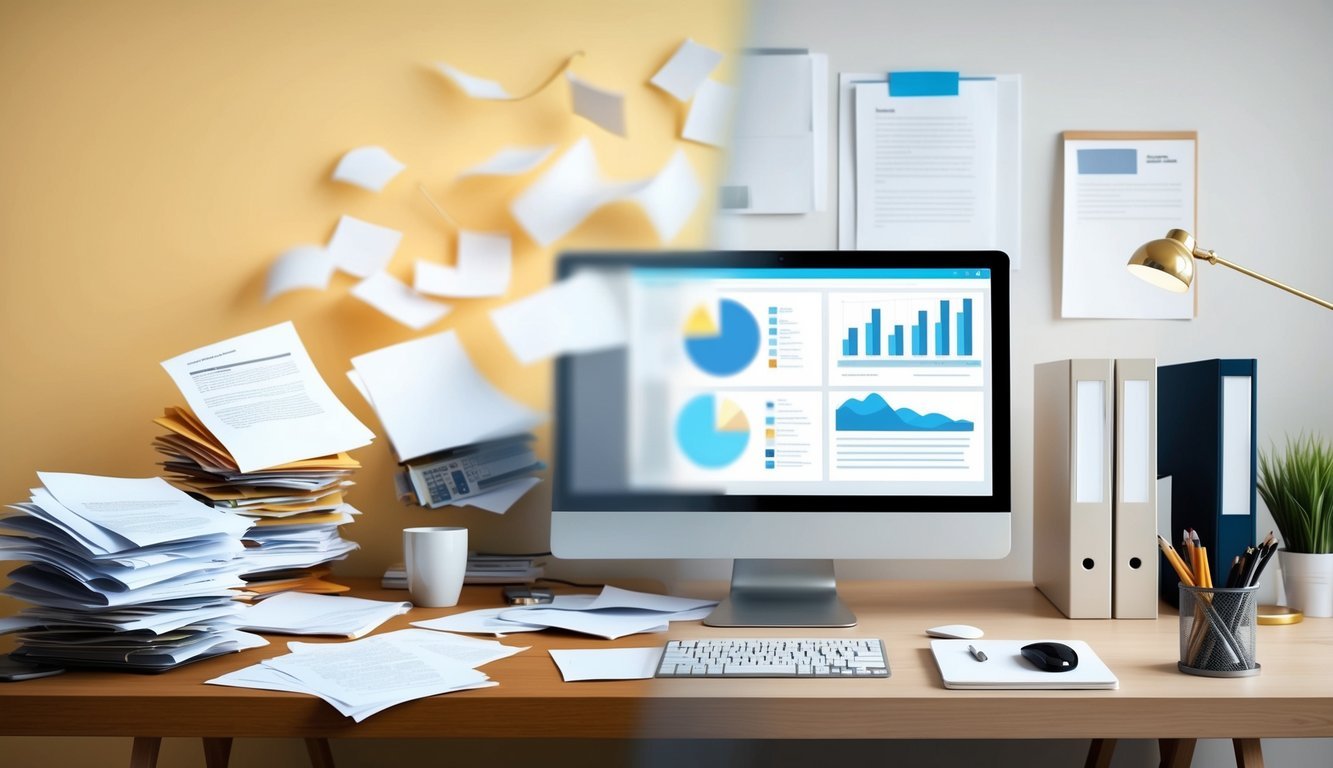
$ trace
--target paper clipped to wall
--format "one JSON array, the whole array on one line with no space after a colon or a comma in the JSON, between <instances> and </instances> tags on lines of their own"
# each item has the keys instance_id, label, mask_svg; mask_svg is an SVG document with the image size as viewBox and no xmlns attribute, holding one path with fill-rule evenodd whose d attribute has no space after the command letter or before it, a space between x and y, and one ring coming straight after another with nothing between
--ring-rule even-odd
<instances>
[{"instance_id":1,"label":"paper clipped to wall","mask_svg":"<svg viewBox=\"0 0 1333 768\"><path fill-rule=\"evenodd\" d=\"M292 323L287 322L192 350L162 363L195 414L232 455L241 472L250 472L283 463L344 452L370 443L374 435L339 402L315 368Z\"/></svg>"}]
</instances>

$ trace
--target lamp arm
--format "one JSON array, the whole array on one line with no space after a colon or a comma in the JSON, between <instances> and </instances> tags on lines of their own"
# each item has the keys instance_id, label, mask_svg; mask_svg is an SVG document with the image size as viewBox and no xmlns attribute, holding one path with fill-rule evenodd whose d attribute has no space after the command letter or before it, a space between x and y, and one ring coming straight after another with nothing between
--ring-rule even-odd
<instances>
[{"instance_id":1,"label":"lamp arm","mask_svg":"<svg viewBox=\"0 0 1333 768\"><path fill-rule=\"evenodd\" d=\"M1324 300L1249 269L1228 261L1217 256L1213 251L1195 248L1192 254L1196 259L1206 261L1211 264L1219 264L1310 301L1330 310L1333 310L1333 303Z\"/></svg>"}]
</instances>

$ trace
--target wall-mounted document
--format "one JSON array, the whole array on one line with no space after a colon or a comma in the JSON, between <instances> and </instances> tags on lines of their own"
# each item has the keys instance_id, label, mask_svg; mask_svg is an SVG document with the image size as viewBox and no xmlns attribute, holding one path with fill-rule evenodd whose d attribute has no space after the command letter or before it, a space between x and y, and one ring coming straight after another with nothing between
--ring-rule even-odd
<instances>
[{"instance_id":1,"label":"wall-mounted document","mask_svg":"<svg viewBox=\"0 0 1333 768\"><path fill-rule=\"evenodd\" d=\"M1066 131L1064 137L1064 188L1062 317L1073 318L1190 319L1196 312L1196 288L1180 294L1160 289L1130 274L1125 264L1138 246L1164 236L1172 227L1196 232L1197 133L1193 132L1114 132Z\"/></svg>"},{"instance_id":2,"label":"wall-mounted document","mask_svg":"<svg viewBox=\"0 0 1333 768\"><path fill-rule=\"evenodd\" d=\"M1021 83L1018 75L960 76L953 72L898 72L887 75L841 73L839 88L839 248L846 250L999 250L1007 253L1014 268L1020 267L1021 157Z\"/></svg>"}]
</instances>

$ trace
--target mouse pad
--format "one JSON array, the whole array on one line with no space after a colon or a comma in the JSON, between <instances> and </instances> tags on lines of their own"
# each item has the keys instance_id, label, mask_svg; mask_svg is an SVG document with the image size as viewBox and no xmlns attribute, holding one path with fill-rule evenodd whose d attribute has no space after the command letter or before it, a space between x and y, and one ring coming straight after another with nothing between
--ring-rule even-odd
<instances>
[{"instance_id":1,"label":"mouse pad","mask_svg":"<svg viewBox=\"0 0 1333 768\"><path fill-rule=\"evenodd\" d=\"M1118 679L1086 642L1073 640L1054 640L1072 648L1078 656L1079 665L1069 672L1047 672L1039 670L1020 655L1021 647L1039 640L970 640L938 639L931 641L931 649L941 673L945 688L983 690L1026 689L1064 690L1069 689L1118 690ZM987 656L987 662L978 662L969 650L969 644Z\"/></svg>"}]
</instances>

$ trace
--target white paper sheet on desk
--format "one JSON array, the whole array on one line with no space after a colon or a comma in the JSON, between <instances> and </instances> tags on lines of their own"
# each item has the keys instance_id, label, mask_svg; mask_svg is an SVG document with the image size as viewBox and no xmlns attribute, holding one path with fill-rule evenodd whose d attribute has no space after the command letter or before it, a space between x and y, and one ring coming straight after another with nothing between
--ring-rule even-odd
<instances>
[{"instance_id":1,"label":"white paper sheet on desk","mask_svg":"<svg viewBox=\"0 0 1333 768\"><path fill-rule=\"evenodd\" d=\"M459 231L456 266L450 267L419 259L416 264L414 287L419 293L448 297L471 298L501 296L507 292L511 280L512 258L512 245L508 234L500 234Z\"/></svg>"},{"instance_id":2,"label":"white paper sheet on desk","mask_svg":"<svg viewBox=\"0 0 1333 768\"><path fill-rule=\"evenodd\" d=\"M533 477L524 477L511 482L497 489L452 502L449 506L474 506L495 514L504 514L520 499L529 491L541 482L541 478Z\"/></svg>"},{"instance_id":3,"label":"white paper sheet on desk","mask_svg":"<svg viewBox=\"0 0 1333 768\"><path fill-rule=\"evenodd\" d=\"M689 101L699 88L721 61L723 57L721 53L687 38L678 48L667 62L650 78L650 83L682 102Z\"/></svg>"},{"instance_id":4,"label":"white paper sheet on desk","mask_svg":"<svg viewBox=\"0 0 1333 768\"><path fill-rule=\"evenodd\" d=\"M664 649L659 646L644 648L569 649L549 649L549 653L559 669L565 682L606 680L647 679L655 675Z\"/></svg>"},{"instance_id":5,"label":"white paper sheet on desk","mask_svg":"<svg viewBox=\"0 0 1333 768\"><path fill-rule=\"evenodd\" d=\"M314 245L298 245L283 252L273 264L268 272L265 293L265 301L271 301L278 296L291 291L304 288L323 290L327 288L336 264L323 247Z\"/></svg>"},{"instance_id":6,"label":"white paper sheet on desk","mask_svg":"<svg viewBox=\"0 0 1333 768\"><path fill-rule=\"evenodd\" d=\"M564 610L541 607L506 611L500 614L499 618L519 621L601 637L611 640L636 633L665 631L671 619L686 620L702 618L712 609L701 609L703 613L686 612L670 614L632 609L576 610Z\"/></svg>"},{"instance_id":7,"label":"white paper sheet on desk","mask_svg":"<svg viewBox=\"0 0 1333 768\"><path fill-rule=\"evenodd\" d=\"M354 276L364 278L383 270L387 267L402 238L401 232L343 214L326 248L337 268Z\"/></svg>"},{"instance_id":8,"label":"white paper sheet on desk","mask_svg":"<svg viewBox=\"0 0 1333 768\"><path fill-rule=\"evenodd\" d=\"M719 601L631 591L607 585L599 595L587 606L587 610L595 610L607 608L628 608L669 613L675 613L716 606Z\"/></svg>"},{"instance_id":9,"label":"white paper sheet on desk","mask_svg":"<svg viewBox=\"0 0 1333 768\"><path fill-rule=\"evenodd\" d=\"M513 609L506 607L473 610L432 619L410 622L413 626L431 630L477 634L488 634L498 636L512 633L540 631L547 627L500 619L499 614Z\"/></svg>"},{"instance_id":10,"label":"white paper sheet on desk","mask_svg":"<svg viewBox=\"0 0 1333 768\"><path fill-rule=\"evenodd\" d=\"M572 73L567 73L574 112L610 132L622 137L626 135L624 100L623 94L596 86L578 77Z\"/></svg>"},{"instance_id":11,"label":"white paper sheet on desk","mask_svg":"<svg viewBox=\"0 0 1333 768\"><path fill-rule=\"evenodd\" d=\"M69 473L38 472L38 476L45 488L60 505L74 514L141 547L169 541L219 534L238 537L253 523L244 517L214 509L197 501L159 477L141 478L121 478Z\"/></svg>"},{"instance_id":12,"label":"white paper sheet on desk","mask_svg":"<svg viewBox=\"0 0 1333 768\"><path fill-rule=\"evenodd\" d=\"M485 161L459 172L457 178L462 178L475 175L520 175L532 170L544 162L556 149L555 145L531 147L506 146Z\"/></svg>"},{"instance_id":13,"label":"white paper sheet on desk","mask_svg":"<svg viewBox=\"0 0 1333 768\"><path fill-rule=\"evenodd\" d=\"M377 272L364 279L352 289L351 294L396 321L414 330L420 330L440 320L451 311L451 307L423 296L387 272Z\"/></svg>"},{"instance_id":14,"label":"white paper sheet on desk","mask_svg":"<svg viewBox=\"0 0 1333 768\"><path fill-rule=\"evenodd\" d=\"M407 602L390 602L348 597L287 592L274 595L245 609L233 622L241 628L259 632L302 635L328 635L356 638L366 635L392 617L406 613L412 606Z\"/></svg>"},{"instance_id":15,"label":"white paper sheet on desk","mask_svg":"<svg viewBox=\"0 0 1333 768\"><path fill-rule=\"evenodd\" d=\"M531 646L508 646L494 640L467 637L446 632L424 629L410 628L390 632L365 638L362 642L408 643L419 651L462 664L474 669L528 650ZM325 643L310 643L295 641L287 643L292 653L318 652L338 645Z\"/></svg>"},{"instance_id":16,"label":"white paper sheet on desk","mask_svg":"<svg viewBox=\"0 0 1333 768\"><path fill-rule=\"evenodd\" d=\"M627 311L623 283L615 278L592 271L582 271L529 296L493 310L490 317L518 361L528 364L562 354L588 352L624 346L628 342Z\"/></svg>"},{"instance_id":17,"label":"white paper sheet on desk","mask_svg":"<svg viewBox=\"0 0 1333 768\"><path fill-rule=\"evenodd\" d=\"M493 387L473 365L454 331L446 332L404 342L355 357L352 362L370 394L370 398L401 462L430 453L491 438L526 432L543 420L540 414L513 400Z\"/></svg>"},{"instance_id":18,"label":"white paper sheet on desk","mask_svg":"<svg viewBox=\"0 0 1333 768\"><path fill-rule=\"evenodd\" d=\"M689 140L720 147L727 144L730 123L734 100L734 93L731 87L709 79L704 81L695 94L682 130L682 138Z\"/></svg>"},{"instance_id":19,"label":"white paper sheet on desk","mask_svg":"<svg viewBox=\"0 0 1333 768\"><path fill-rule=\"evenodd\" d=\"M347 152L340 160L333 174L333 179L360 187L373 192L378 192L399 173L403 170L406 166L395 158L384 148L372 145L356 148Z\"/></svg>"},{"instance_id":20,"label":"white paper sheet on desk","mask_svg":"<svg viewBox=\"0 0 1333 768\"><path fill-rule=\"evenodd\" d=\"M368 444L375 436L336 399L314 366L293 325L287 322L193 350L161 363L199 419L226 448L244 473L288 462L335 454Z\"/></svg>"}]
</instances>

